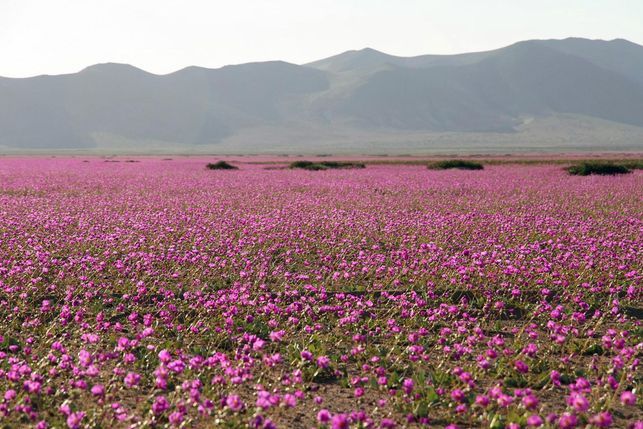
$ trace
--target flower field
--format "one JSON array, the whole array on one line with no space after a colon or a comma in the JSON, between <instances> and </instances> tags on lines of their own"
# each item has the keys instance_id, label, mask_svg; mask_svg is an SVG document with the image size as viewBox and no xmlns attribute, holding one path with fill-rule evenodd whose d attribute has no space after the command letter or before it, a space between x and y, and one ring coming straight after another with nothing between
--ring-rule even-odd
<instances>
[{"instance_id":1,"label":"flower field","mask_svg":"<svg viewBox=\"0 0 643 429\"><path fill-rule=\"evenodd\" d=\"M558 165L491 165L482 171L430 170L423 166L369 165L365 169L324 171L269 169L263 164L237 163L238 171L207 170L205 159L186 158L107 162L98 158L0 158L0 427L71 428L223 427L282 428L388 428L419 427L564 428L585 427L643 428L643 291L641 287L643 252L643 172L614 177L570 176Z\"/></svg>"}]
</instances>

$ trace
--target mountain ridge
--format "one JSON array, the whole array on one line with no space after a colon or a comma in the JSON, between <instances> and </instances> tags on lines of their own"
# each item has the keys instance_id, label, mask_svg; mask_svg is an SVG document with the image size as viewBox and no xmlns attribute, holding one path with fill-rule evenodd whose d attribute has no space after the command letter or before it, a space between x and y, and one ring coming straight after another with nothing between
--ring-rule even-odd
<instances>
[{"instance_id":1,"label":"mountain ridge","mask_svg":"<svg viewBox=\"0 0 643 429\"><path fill-rule=\"evenodd\" d=\"M643 46L622 39L600 40L569 38L521 41L499 49L451 55L394 56L369 48L344 52L337 55L300 65L277 60L230 65L218 68L191 66L166 74L154 74L129 64L107 62L89 66L76 73L18 78L0 78L0 152L37 149L110 150L110 138L116 151L126 141L135 150L150 141L169 151L217 151L235 144L239 153L258 147L254 141L245 142L241 136L261 137L257 130L265 130L277 147L289 147L291 152L307 152L307 141L342 138L358 150L368 152L373 144L391 142L391 153L405 149L399 137L426 135L426 151L431 151L432 136L460 132L465 142L475 133L516 133L516 149L523 150L520 141L521 125L530 118L581 117L599 127L603 120L622 128L632 150L643 150ZM561 147L570 143L561 134ZM273 149L259 145L265 152Z\"/></svg>"}]
</instances>

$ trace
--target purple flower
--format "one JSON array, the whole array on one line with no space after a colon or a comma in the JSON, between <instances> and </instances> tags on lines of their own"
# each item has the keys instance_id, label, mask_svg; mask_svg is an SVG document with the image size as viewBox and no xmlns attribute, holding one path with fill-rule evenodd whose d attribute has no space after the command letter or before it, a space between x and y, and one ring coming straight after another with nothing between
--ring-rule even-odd
<instances>
[{"instance_id":1,"label":"purple flower","mask_svg":"<svg viewBox=\"0 0 643 429\"><path fill-rule=\"evenodd\" d=\"M396 423L392 420L387 418L385 418L381 420L380 424L380 428L385 429L392 429L396 427Z\"/></svg>"},{"instance_id":2,"label":"purple flower","mask_svg":"<svg viewBox=\"0 0 643 429\"><path fill-rule=\"evenodd\" d=\"M168 401L165 396L160 396L156 397L153 403L151 408L155 415L159 415L166 411L168 408L169 410L170 405Z\"/></svg>"},{"instance_id":3,"label":"purple flower","mask_svg":"<svg viewBox=\"0 0 643 429\"><path fill-rule=\"evenodd\" d=\"M310 351L306 350L303 350L300 354L302 358L303 359L307 361L312 361L313 357L313 355Z\"/></svg>"},{"instance_id":4,"label":"purple flower","mask_svg":"<svg viewBox=\"0 0 643 429\"><path fill-rule=\"evenodd\" d=\"M66 420L67 424L70 429L77 429L81 426L81 422L85 416L85 412L72 412L74 413L70 413Z\"/></svg>"},{"instance_id":5,"label":"purple flower","mask_svg":"<svg viewBox=\"0 0 643 429\"><path fill-rule=\"evenodd\" d=\"M538 427L542 425L544 423L542 418L538 415L532 415L527 418L527 425L530 427Z\"/></svg>"},{"instance_id":6,"label":"purple flower","mask_svg":"<svg viewBox=\"0 0 643 429\"><path fill-rule=\"evenodd\" d=\"M97 384L93 386L92 385L91 392L94 396L101 397L104 395L105 391L105 389L103 385L101 384Z\"/></svg>"},{"instance_id":7,"label":"purple flower","mask_svg":"<svg viewBox=\"0 0 643 429\"><path fill-rule=\"evenodd\" d=\"M514 364L515 367L518 372L523 374L528 372L529 370L529 368L527 364L520 360L516 360Z\"/></svg>"},{"instance_id":8,"label":"purple flower","mask_svg":"<svg viewBox=\"0 0 643 429\"><path fill-rule=\"evenodd\" d=\"M455 389L451 392L450 396L453 401L459 402L463 402L466 398L466 397L463 391L459 389Z\"/></svg>"},{"instance_id":9,"label":"purple flower","mask_svg":"<svg viewBox=\"0 0 643 429\"><path fill-rule=\"evenodd\" d=\"M578 422L576 415L568 413L563 413L558 420L558 427L562 429L569 429L574 428L577 426Z\"/></svg>"},{"instance_id":10,"label":"purple flower","mask_svg":"<svg viewBox=\"0 0 643 429\"><path fill-rule=\"evenodd\" d=\"M607 428L611 426L613 421L610 413L606 411L598 413L590 418L590 422L594 425L600 428Z\"/></svg>"},{"instance_id":11,"label":"purple flower","mask_svg":"<svg viewBox=\"0 0 643 429\"><path fill-rule=\"evenodd\" d=\"M283 396L283 402L285 406L291 408L296 406L297 404L297 398L292 394L288 393Z\"/></svg>"},{"instance_id":12,"label":"purple flower","mask_svg":"<svg viewBox=\"0 0 643 429\"><path fill-rule=\"evenodd\" d=\"M572 406L576 411L583 412L588 410L589 406L589 402L582 394L576 393L572 393L567 400L568 405Z\"/></svg>"},{"instance_id":13,"label":"purple flower","mask_svg":"<svg viewBox=\"0 0 643 429\"><path fill-rule=\"evenodd\" d=\"M331 415L329 411L325 409L323 409L318 412L317 417L317 421L324 424L329 422L331 419Z\"/></svg>"},{"instance_id":14,"label":"purple flower","mask_svg":"<svg viewBox=\"0 0 643 429\"><path fill-rule=\"evenodd\" d=\"M529 395L524 396L522 400L523 405L524 405L527 410L533 410L538 406L539 402L538 398L531 394L527 394Z\"/></svg>"},{"instance_id":15,"label":"purple flower","mask_svg":"<svg viewBox=\"0 0 643 429\"><path fill-rule=\"evenodd\" d=\"M139 374L132 372L128 372L124 379L124 383L127 388L132 388L136 386L140 383L141 377Z\"/></svg>"},{"instance_id":16,"label":"purple flower","mask_svg":"<svg viewBox=\"0 0 643 429\"><path fill-rule=\"evenodd\" d=\"M331 429L349 429L350 425L350 422L348 418L345 414L337 414L332 417L330 424L331 422Z\"/></svg>"},{"instance_id":17,"label":"purple flower","mask_svg":"<svg viewBox=\"0 0 643 429\"><path fill-rule=\"evenodd\" d=\"M627 390L622 392L620 396L620 400L623 405L635 405L637 400L636 395L631 391L627 391Z\"/></svg>"},{"instance_id":18,"label":"purple flower","mask_svg":"<svg viewBox=\"0 0 643 429\"><path fill-rule=\"evenodd\" d=\"M485 407L486 407L489 405L490 401L489 397L485 395L477 395L475 399L475 404L484 408Z\"/></svg>"},{"instance_id":19,"label":"purple flower","mask_svg":"<svg viewBox=\"0 0 643 429\"><path fill-rule=\"evenodd\" d=\"M17 394L15 390L11 389L10 389L6 391L4 395L4 399L7 401L10 401L16 398Z\"/></svg>"},{"instance_id":20,"label":"purple flower","mask_svg":"<svg viewBox=\"0 0 643 429\"><path fill-rule=\"evenodd\" d=\"M182 423L184 416L182 412L180 411L175 411L168 416L169 423L173 426L178 426Z\"/></svg>"},{"instance_id":21,"label":"purple flower","mask_svg":"<svg viewBox=\"0 0 643 429\"><path fill-rule=\"evenodd\" d=\"M316 361L318 367L324 369L328 368L330 363L330 359L326 356L319 356Z\"/></svg>"},{"instance_id":22,"label":"purple flower","mask_svg":"<svg viewBox=\"0 0 643 429\"><path fill-rule=\"evenodd\" d=\"M172 358L170 353L168 350L164 349L160 351L158 355L159 359L161 362L165 363L169 362Z\"/></svg>"},{"instance_id":23,"label":"purple flower","mask_svg":"<svg viewBox=\"0 0 643 429\"><path fill-rule=\"evenodd\" d=\"M238 412L242 410L244 406L244 404L240 397L237 395L229 395L226 399L225 403L228 408L235 412Z\"/></svg>"}]
</instances>

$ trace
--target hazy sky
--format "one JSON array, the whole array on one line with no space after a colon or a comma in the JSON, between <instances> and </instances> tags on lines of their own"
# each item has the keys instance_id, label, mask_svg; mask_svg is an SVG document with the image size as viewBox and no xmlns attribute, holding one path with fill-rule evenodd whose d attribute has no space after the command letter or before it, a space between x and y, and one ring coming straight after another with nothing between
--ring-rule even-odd
<instances>
[{"instance_id":1,"label":"hazy sky","mask_svg":"<svg viewBox=\"0 0 643 429\"><path fill-rule=\"evenodd\" d=\"M217 67L228 64L276 59L297 63L304 63L349 50L368 46L392 54L408 56L429 53L454 53L492 49L525 39L575 36L606 39L625 38L643 45L643 0L229 0L0 0L0 76L16 77L73 72L98 62L118 62L129 63L155 73L166 73L191 65Z\"/></svg>"}]
</instances>

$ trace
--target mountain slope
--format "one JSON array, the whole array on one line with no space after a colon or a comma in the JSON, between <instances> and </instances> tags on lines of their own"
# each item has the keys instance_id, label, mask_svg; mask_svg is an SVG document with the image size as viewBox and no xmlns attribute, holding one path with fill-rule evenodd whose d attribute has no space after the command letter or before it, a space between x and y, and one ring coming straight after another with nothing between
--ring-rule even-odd
<instances>
[{"instance_id":1,"label":"mountain slope","mask_svg":"<svg viewBox=\"0 0 643 429\"><path fill-rule=\"evenodd\" d=\"M307 141L348 141L368 151L368 142L399 142L402 137L446 133L503 133L514 136L518 145L524 124L537 119L537 123L547 123L547 118L559 118L557 135L562 136L562 124L574 117L582 117L585 123L608 121L611 128L622 126L630 147L640 129L642 142L633 146L643 148L643 47L623 40L605 41L569 39L524 41L492 51L454 55L393 56L369 48L345 53L301 66L278 61L245 64L214 69L191 67L166 75L155 75L125 64L97 64L74 74L16 79L0 78L0 148L104 150L153 146L168 151L216 150L236 143L238 152L271 148L254 144L263 132L267 140L295 152L306 151ZM530 127L530 141L537 141L534 134L545 129ZM570 124L570 137L578 129Z\"/></svg>"}]
</instances>

